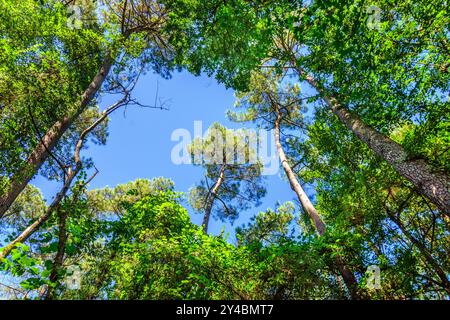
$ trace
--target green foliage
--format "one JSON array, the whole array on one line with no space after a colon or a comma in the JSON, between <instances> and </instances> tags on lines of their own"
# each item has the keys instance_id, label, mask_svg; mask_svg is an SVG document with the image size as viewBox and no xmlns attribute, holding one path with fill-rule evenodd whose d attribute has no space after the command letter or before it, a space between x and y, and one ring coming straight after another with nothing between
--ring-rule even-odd
<instances>
[{"instance_id":1,"label":"green foliage","mask_svg":"<svg viewBox=\"0 0 450 320\"><path fill-rule=\"evenodd\" d=\"M330 238L327 242L336 243L347 261L364 271L369 265L379 265L382 271L382 289L372 293L374 298L400 299L413 296L424 298L440 298L445 285L436 270L441 269L448 274L448 265L445 253L448 247L448 225L429 203L426 199L414 193L409 183L400 178L392 169L373 155L370 150L354 137L329 114L323 112L317 115L317 122L308 129L308 138L304 144L295 146L307 158L308 168L301 173L304 180L317 183L318 202L317 207L325 214L326 222L333 227L328 234ZM396 136L401 140L402 134L397 131Z\"/></svg>"},{"instance_id":2,"label":"green foliage","mask_svg":"<svg viewBox=\"0 0 450 320\"><path fill-rule=\"evenodd\" d=\"M105 226L95 238L103 240L101 244L86 247L85 259L82 264L83 274L81 290L77 292L64 292L63 297L89 298L98 297L113 299L245 299L296 298L334 296L326 286L327 279L316 272L321 260L313 258L306 242L295 242L284 229L293 220L292 205L288 204L279 207L276 213L271 211L258 215L254 226L242 230L240 234L246 234L246 245L233 246L225 238L204 234L201 228L191 223L186 210L178 202L181 196L168 188L145 196L133 204L128 205L126 210L120 218L104 222ZM280 220L281 225L270 227L262 231L258 231L267 220ZM266 242L261 236L247 236L265 232L272 241ZM256 245L256 241L263 241L263 246ZM297 276L298 268L302 270Z\"/></svg>"},{"instance_id":3,"label":"green foliage","mask_svg":"<svg viewBox=\"0 0 450 320\"><path fill-rule=\"evenodd\" d=\"M228 112L229 119L241 123L250 122L270 131L279 120L282 146L298 180L314 188L311 198L327 225L326 234L317 238L308 217L289 202L255 214L247 224L236 229L236 240L207 234L192 223L183 202L184 196L176 191L170 179L138 180L111 188L86 190L87 173L94 163L87 158L78 179L40 227L26 239L11 246L11 253L0 262L0 272L13 282L14 295L2 286L1 296L29 299L338 299L348 298L336 260L342 258L370 299L448 299L450 292L449 238L450 220L410 184L340 123L321 100L327 92L367 124L398 143L408 153L407 161L420 161L446 177L450 172L450 99L449 11L447 1L378 0L373 3L363 0L302 1L132 0L108 0L106 7L75 0L89 21L80 28L71 28L64 0L0 0L0 196L4 195L13 177L28 171L27 159L45 134L60 119L74 116L70 126L51 146L53 155L38 170L48 179L62 180L56 158L68 167L73 165L73 149L82 132L101 115L97 100L101 94L116 94L132 86L142 73L154 71L167 79L173 70L184 68L196 75L206 74L237 91L236 109ZM193 141L190 152L207 154L209 162L194 162L204 168L205 178L188 194L192 209L232 222L241 214L257 206L266 192L259 163L237 163L234 151L243 149L242 158L249 160L256 150L247 149L250 138L215 123L204 138ZM0 221L0 243L3 248L50 210L39 189L29 183ZM86 106L80 109L80 98L107 59L113 60L110 74ZM108 136L107 119L87 137L94 143L105 144ZM375 265L381 268L381 288L369 289L368 267ZM72 288L66 284L76 266L81 269L80 288ZM303 86L306 73L317 80L320 95ZM367 10L374 5L379 8L379 18ZM232 143L224 147L224 136Z\"/></svg>"}]
</instances>

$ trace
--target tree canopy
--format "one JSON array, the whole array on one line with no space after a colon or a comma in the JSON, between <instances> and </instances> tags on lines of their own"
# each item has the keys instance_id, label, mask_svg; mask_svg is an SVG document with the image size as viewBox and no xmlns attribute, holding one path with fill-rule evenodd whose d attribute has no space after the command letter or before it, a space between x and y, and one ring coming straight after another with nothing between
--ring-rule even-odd
<instances>
[{"instance_id":1,"label":"tree canopy","mask_svg":"<svg viewBox=\"0 0 450 320\"><path fill-rule=\"evenodd\" d=\"M0 276L0 298L23 299L400 299L449 299L450 295L450 34L450 14L447 1L369 1L213 0L0 0ZM99 173L88 147L98 143L108 148L109 120L114 112L128 107L166 109L162 101L141 101L134 88L148 71L167 79L180 70L210 77L235 93L236 103L224 112L240 130L227 128L216 119L204 136L195 138L187 148L194 164L202 168L204 178L182 193L169 177L142 178L112 187L92 189L88 186ZM267 209L258 207L271 188L266 182L258 153L245 129L272 131L282 180L291 190L289 202L279 201ZM235 228L235 236L208 233L208 225L232 223L246 214L246 223ZM32 181L37 175L60 186L50 202ZM191 222L195 214L203 215L201 226ZM374 280L372 269L378 269L380 278ZM100 107L103 100L113 101L108 107Z\"/></svg>"}]
</instances>

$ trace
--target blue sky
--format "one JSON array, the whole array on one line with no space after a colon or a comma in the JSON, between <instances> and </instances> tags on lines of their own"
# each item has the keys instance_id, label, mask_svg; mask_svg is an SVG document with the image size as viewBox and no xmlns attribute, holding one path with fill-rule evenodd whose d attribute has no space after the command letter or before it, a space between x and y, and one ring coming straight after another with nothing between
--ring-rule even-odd
<instances>
[{"instance_id":1,"label":"blue sky","mask_svg":"<svg viewBox=\"0 0 450 320\"><path fill-rule=\"evenodd\" d=\"M202 121L204 131L214 122L219 122L228 127L235 128L240 126L227 120L226 111L232 107L235 100L234 93L212 79L205 76L196 77L186 72L174 73L172 79L166 80L155 74L149 73L141 78L133 94L142 104L154 105L157 87L159 86L159 98L169 101L169 110L161 110L133 107L128 107L125 113L120 109L110 117L108 143L104 146L90 145L89 149L83 151L83 156L91 156L100 172L91 183L89 188L111 187L140 178L150 178L162 176L173 180L177 191L187 192L194 184L199 182L203 175L203 168L190 165L174 165L171 160L171 150L177 143L171 140L172 131L183 127L193 134L195 121ZM230 233L230 240L234 240L234 228L246 222L255 213L274 207L277 201L283 202L294 199L294 193L279 172L277 175L268 176L266 180L267 194L261 206L241 213L240 218L232 225L220 221L210 220L209 231L214 234L218 234L224 226L226 231ZM41 189L48 202L57 193L58 185L38 177L32 182ZM187 203L185 203L194 223L201 224L202 215L194 213ZM106 96L100 106L105 107L110 99ZM306 188L309 194L312 189Z\"/></svg>"}]
</instances>

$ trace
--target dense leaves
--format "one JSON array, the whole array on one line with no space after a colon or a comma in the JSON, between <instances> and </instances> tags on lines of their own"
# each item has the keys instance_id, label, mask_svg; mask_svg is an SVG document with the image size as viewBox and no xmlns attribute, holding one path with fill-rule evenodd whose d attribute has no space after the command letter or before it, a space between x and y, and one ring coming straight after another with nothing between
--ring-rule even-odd
<instances>
[{"instance_id":1,"label":"dense leaves","mask_svg":"<svg viewBox=\"0 0 450 320\"><path fill-rule=\"evenodd\" d=\"M447 1L358 1L139 0L69 1L47 0L0 0L0 248L0 297L22 299L347 299L356 297L370 299L449 299L450 193L449 11ZM278 151L295 200L258 213L257 208L269 188L264 184L260 163L254 160L245 131L232 131L215 122L206 135L189 146L195 164L204 168L204 178L187 194L177 193L173 182L167 178L141 179L111 188L88 190L88 184L96 176L93 160L79 156L88 141L107 144L109 112L128 105L145 106L130 95L141 75L151 70L167 78L175 70L184 69L196 75L206 74L236 91L236 105L227 114L232 121L278 131ZM252 218L236 229L236 236L207 234L211 216L230 223L251 211ZM40 190L28 182L38 174L64 184L51 202L44 200ZM80 5L84 21L74 29L68 5ZM104 95L123 97L102 113L98 105ZM188 210L204 213L203 228L192 223ZM380 268L380 285L375 287L370 269ZM309 185L308 195L301 187ZM355 287L349 286L349 275Z\"/></svg>"}]
</instances>

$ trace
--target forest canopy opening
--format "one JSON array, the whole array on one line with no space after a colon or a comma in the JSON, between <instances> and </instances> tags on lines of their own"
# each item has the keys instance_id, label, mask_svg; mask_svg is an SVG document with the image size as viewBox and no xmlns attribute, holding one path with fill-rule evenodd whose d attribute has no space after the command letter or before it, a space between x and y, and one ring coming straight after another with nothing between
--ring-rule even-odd
<instances>
[{"instance_id":1,"label":"forest canopy opening","mask_svg":"<svg viewBox=\"0 0 450 320\"><path fill-rule=\"evenodd\" d=\"M385 300L423 299L446 300L450 299L450 14L447 1L371 1L213 0L0 0L0 299L73 300L313 300L362 299Z\"/></svg>"}]
</instances>

